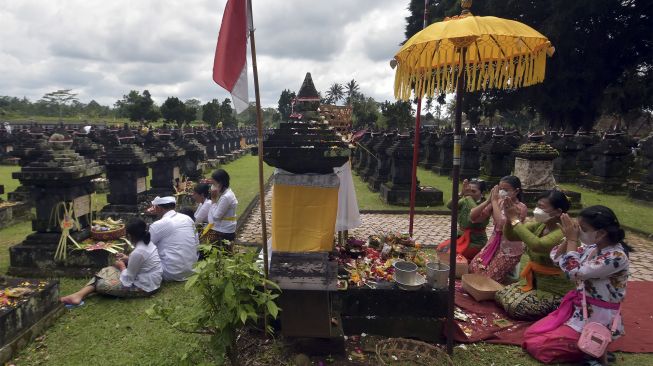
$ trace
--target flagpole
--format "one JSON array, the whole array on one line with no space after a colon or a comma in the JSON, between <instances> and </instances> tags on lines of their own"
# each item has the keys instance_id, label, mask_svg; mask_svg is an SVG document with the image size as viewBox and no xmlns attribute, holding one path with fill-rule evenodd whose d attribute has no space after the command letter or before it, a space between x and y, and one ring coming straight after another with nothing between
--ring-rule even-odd
<instances>
[{"instance_id":1,"label":"flagpole","mask_svg":"<svg viewBox=\"0 0 653 366\"><path fill-rule=\"evenodd\" d=\"M259 188L259 202L261 214L261 222L264 259L264 271L266 279L269 277L268 268L268 254L266 220L265 197L263 171L263 135L262 118L257 67L255 36L253 21L252 3L251 0L247 0L249 17L249 31L253 72L256 107L256 121L258 136L258 166Z\"/></svg>"}]
</instances>

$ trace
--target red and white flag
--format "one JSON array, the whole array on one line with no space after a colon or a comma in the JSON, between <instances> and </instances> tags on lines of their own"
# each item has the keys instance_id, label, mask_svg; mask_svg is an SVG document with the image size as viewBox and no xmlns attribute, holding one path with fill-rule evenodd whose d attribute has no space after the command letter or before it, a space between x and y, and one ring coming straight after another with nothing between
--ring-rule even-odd
<instances>
[{"instance_id":1,"label":"red and white flag","mask_svg":"<svg viewBox=\"0 0 653 366\"><path fill-rule=\"evenodd\" d=\"M230 91L235 109L239 113L248 108L247 57L247 46L248 22L247 0L228 0L224 12L218 38L213 68L213 80L222 87Z\"/></svg>"}]
</instances>

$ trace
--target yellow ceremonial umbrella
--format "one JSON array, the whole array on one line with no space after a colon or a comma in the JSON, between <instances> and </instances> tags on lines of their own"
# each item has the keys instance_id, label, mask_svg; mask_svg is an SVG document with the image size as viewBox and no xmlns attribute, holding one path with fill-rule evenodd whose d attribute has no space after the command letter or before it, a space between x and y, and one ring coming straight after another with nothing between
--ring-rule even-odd
<instances>
[{"instance_id":1,"label":"yellow ceremonial umbrella","mask_svg":"<svg viewBox=\"0 0 653 366\"><path fill-rule=\"evenodd\" d=\"M417 116L420 116L421 97L456 91L453 164L452 177L453 182L452 201L457 203L460 171L462 102L464 91L477 91L489 89L513 89L532 85L543 81L545 76L546 57L553 54L554 48L545 36L528 26L519 22L490 16L485 17L473 16L469 10L472 0L461 0L462 14L430 25L410 38L397 53L390 64L396 68L395 83L395 98L408 101L414 93L418 101ZM451 222L450 269L447 338L447 351L452 353L453 323L457 227L457 204L452 206Z\"/></svg>"}]
</instances>

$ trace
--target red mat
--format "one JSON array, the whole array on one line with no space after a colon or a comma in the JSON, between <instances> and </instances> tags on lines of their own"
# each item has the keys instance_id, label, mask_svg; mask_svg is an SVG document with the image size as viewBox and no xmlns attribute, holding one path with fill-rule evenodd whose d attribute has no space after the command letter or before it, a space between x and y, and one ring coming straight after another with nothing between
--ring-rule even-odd
<instances>
[{"instance_id":1,"label":"red mat","mask_svg":"<svg viewBox=\"0 0 653 366\"><path fill-rule=\"evenodd\" d=\"M477 302L460 287L457 282L455 301L456 306L462 309L462 313L457 312L456 327L454 331L454 338L457 342L468 343L483 341L490 343L504 344L521 346L524 330L533 323L509 319L505 312L492 301ZM645 281L633 281L628 283L627 295L622 310L626 335L622 337L610 345L609 350L636 353L653 353L653 306L648 306L643 303L645 299L653 299L653 282Z\"/></svg>"}]
</instances>

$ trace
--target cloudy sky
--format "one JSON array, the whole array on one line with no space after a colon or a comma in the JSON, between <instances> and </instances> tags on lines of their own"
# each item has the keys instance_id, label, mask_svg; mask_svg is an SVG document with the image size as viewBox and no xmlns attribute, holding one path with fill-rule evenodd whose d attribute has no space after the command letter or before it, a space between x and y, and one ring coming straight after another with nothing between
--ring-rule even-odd
<instances>
[{"instance_id":1,"label":"cloudy sky","mask_svg":"<svg viewBox=\"0 0 653 366\"><path fill-rule=\"evenodd\" d=\"M0 95L23 96L36 100L49 91L60 89L72 89L79 94L80 102L94 100L109 106L131 89L148 89L159 104L170 95L183 99L196 98L204 102L214 98L223 99L229 95L212 81L211 74L216 41L226 0L120 0L104 1L60 0L0 0ZM388 63L403 40L408 0L253 0L262 104L275 107L282 89L298 90L306 72L311 72L318 90L324 92L334 82L343 83L353 78L359 82L362 92L380 101L392 99L394 73ZM253 86L250 84L250 97L253 101Z\"/></svg>"}]
</instances>

